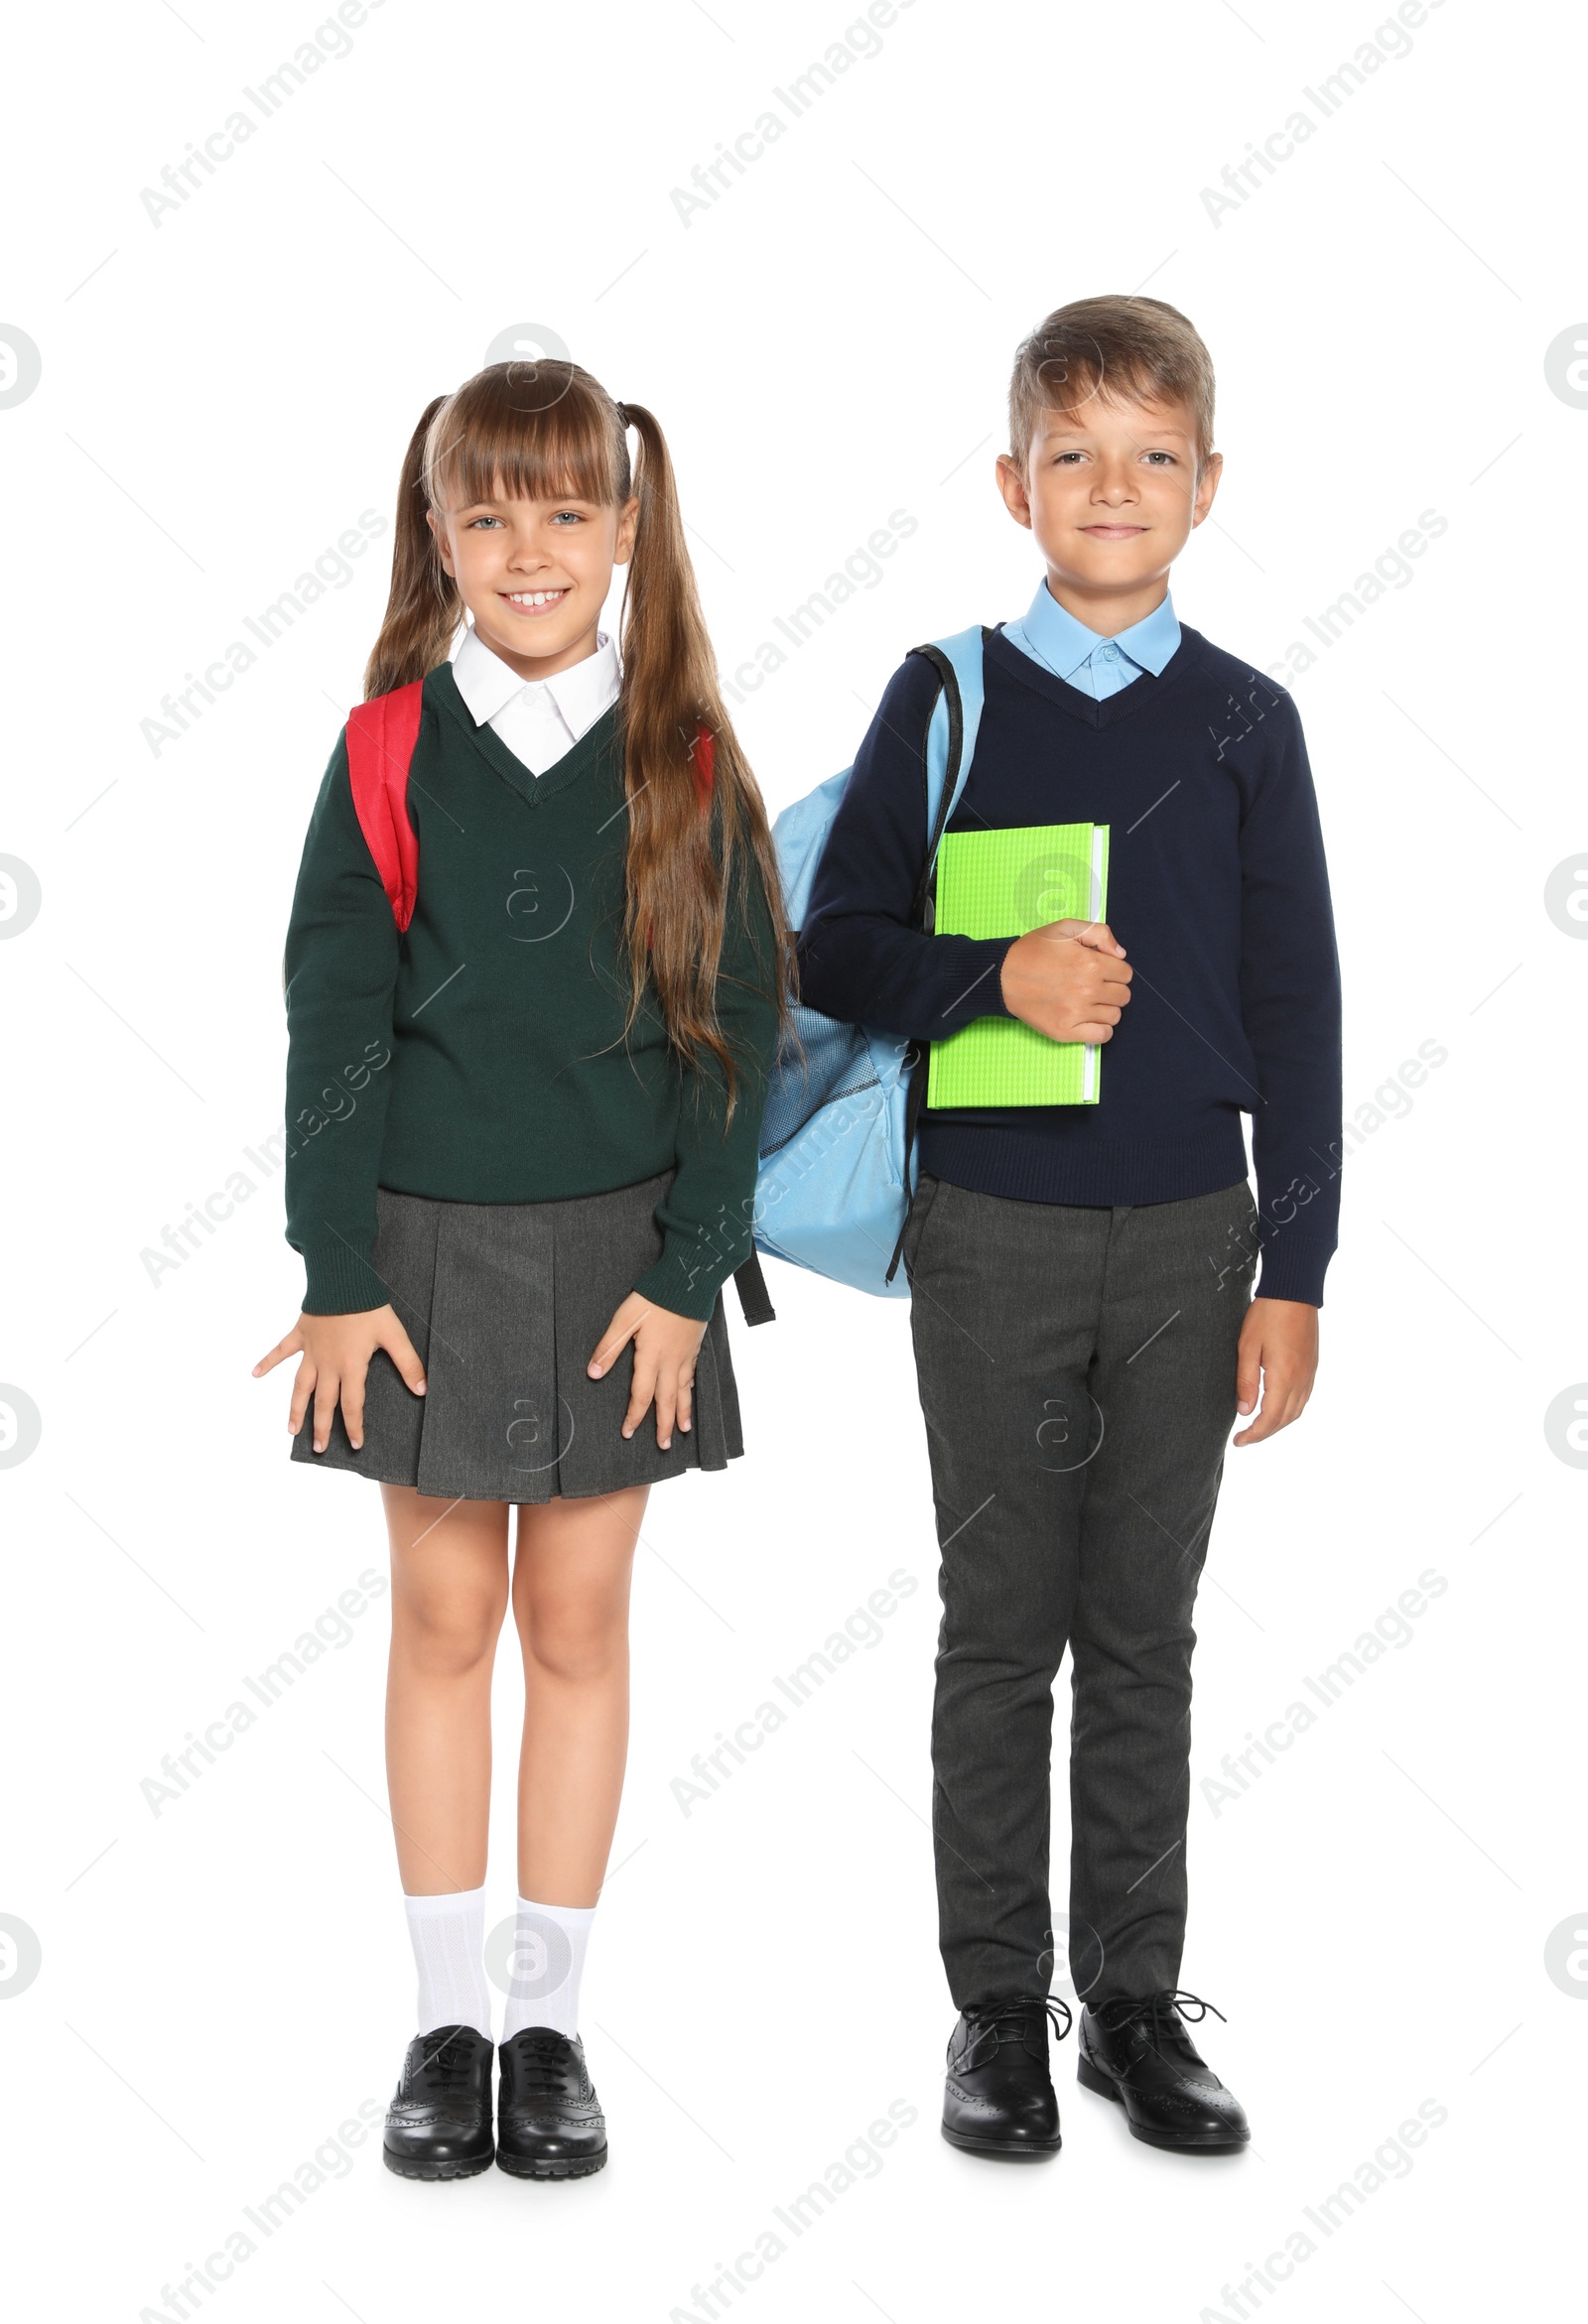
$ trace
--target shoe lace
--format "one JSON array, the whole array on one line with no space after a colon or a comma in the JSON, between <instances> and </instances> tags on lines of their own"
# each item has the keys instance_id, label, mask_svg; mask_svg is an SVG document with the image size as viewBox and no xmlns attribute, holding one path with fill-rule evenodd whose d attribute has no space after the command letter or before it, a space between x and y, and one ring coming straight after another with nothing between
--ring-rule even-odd
<instances>
[{"instance_id":1,"label":"shoe lace","mask_svg":"<svg viewBox=\"0 0 1588 2324\"><path fill-rule=\"evenodd\" d=\"M528 2034L517 2039L515 2059L515 2079L523 2094L530 2097L561 2097L569 2094L577 2077L570 2046L562 2036Z\"/></svg>"},{"instance_id":2,"label":"shoe lace","mask_svg":"<svg viewBox=\"0 0 1588 2324\"><path fill-rule=\"evenodd\" d=\"M1045 2016L1052 2024L1055 2040L1062 2040L1072 2028L1073 2012L1062 1999L1051 1994L1043 1998L1025 1997L968 2006L964 2013L979 2039L990 2035L995 2048L1005 2042L1022 2042L1033 2019Z\"/></svg>"},{"instance_id":3,"label":"shoe lace","mask_svg":"<svg viewBox=\"0 0 1588 2324\"><path fill-rule=\"evenodd\" d=\"M1187 2022L1200 2022L1210 2010L1224 2023L1223 2011L1195 1995L1178 1989L1162 1989L1143 1997L1119 1997L1103 2004L1098 2013L1099 2022L1112 2032L1136 2022L1142 2038L1156 2051L1161 2040L1171 2038L1176 2030L1176 2013Z\"/></svg>"},{"instance_id":4,"label":"shoe lace","mask_svg":"<svg viewBox=\"0 0 1588 2324\"><path fill-rule=\"evenodd\" d=\"M420 2062L415 2074L415 2083L422 2083L427 2092L440 2096L454 2095L468 2085L473 2069L473 2051L466 2037L468 2028L456 2027L449 2030L435 2049L427 2052Z\"/></svg>"}]
</instances>

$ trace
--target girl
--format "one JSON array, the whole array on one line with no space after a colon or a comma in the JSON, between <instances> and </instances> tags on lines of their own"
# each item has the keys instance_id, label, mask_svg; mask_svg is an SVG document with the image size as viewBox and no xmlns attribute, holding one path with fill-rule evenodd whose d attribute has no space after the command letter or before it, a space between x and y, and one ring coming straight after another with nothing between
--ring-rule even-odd
<instances>
[{"instance_id":1,"label":"girl","mask_svg":"<svg viewBox=\"0 0 1588 2324\"><path fill-rule=\"evenodd\" d=\"M784 1012L788 951L765 813L719 697L664 440L649 411L619 405L577 364L495 364L423 414L402 471L390 602L366 672L366 702L334 752L310 825L288 936L288 1236L308 1270L303 1315L255 1373L296 1356L292 1458L379 1481L391 1545L393 1624L385 1732L392 1820L419 1979L419 2020L384 2130L387 2165L410 2178L458 2178L498 2164L523 2177L584 2176L606 2160L605 2130L577 2032L580 1973L619 1802L627 1733L627 1610L632 1553L651 1484L740 1455L739 1416L719 1287L747 1257L760 1109ZM518 1920L493 2142L489 1999L482 1959L493 1653L509 1598L523 1650L526 1703L518 1781ZM628 564L621 655L597 625L616 564Z\"/></svg>"}]
</instances>

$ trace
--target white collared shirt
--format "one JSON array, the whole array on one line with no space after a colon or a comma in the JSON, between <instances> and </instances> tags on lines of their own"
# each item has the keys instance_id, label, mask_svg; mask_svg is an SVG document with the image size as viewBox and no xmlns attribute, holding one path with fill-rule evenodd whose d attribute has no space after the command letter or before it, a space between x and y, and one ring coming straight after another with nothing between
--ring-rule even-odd
<instances>
[{"instance_id":1,"label":"white collared shirt","mask_svg":"<svg viewBox=\"0 0 1588 2324\"><path fill-rule=\"evenodd\" d=\"M460 694L477 725L488 723L505 746L538 777L549 771L619 697L620 673L615 641L599 631L595 654L548 679L526 682L493 652L469 625L454 661L454 675Z\"/></svg>"}]
</instances>

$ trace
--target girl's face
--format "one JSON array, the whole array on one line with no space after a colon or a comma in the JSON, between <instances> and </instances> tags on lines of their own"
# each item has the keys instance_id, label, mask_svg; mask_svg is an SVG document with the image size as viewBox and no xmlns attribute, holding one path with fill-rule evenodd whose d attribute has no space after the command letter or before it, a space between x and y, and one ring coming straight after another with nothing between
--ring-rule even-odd
<instances>
[{"instance_id":1,"label":"girl's face","mask_svg":"<svg viewBox=\"0 0 1588 2324\"><path fill-rule=\"evenodd\" d=\"M596 651L597 627L615 564L626 563L632 551L639 504L633 497L621 509L574 498L544 500L490 499L428 517L445 569L454 578L482 642L526 680L544 679L569 668Z\"/></svg>"}]
</instances>

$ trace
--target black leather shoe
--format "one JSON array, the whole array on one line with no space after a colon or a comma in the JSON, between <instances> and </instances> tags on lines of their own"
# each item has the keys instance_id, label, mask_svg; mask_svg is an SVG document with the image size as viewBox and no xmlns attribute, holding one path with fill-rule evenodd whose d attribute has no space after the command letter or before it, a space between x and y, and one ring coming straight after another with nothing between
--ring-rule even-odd
<instances>
[{"instance_id":1,"label":"black leather shoe","mask_svg":"<svg viewBox=\"0 0 1588 2324\"><path fill-rule=\"evenodd\" d=\"M487 2169L494 2156L491 2111L491 2042L472 2028L447 2024L415 2037L407 2049L402 2075L385 2120L383 2150L386 2167L405 2177L433 2180L463 2178Z\"/></svg>"},{"instance_id":2,"label":"black leather shoe","mask_svg":"<svg viewBox=\"0 0 1588 2324\"><path fill-rule=\"evenodd\" d=\"M962 2012L948 2045L942 2136L965 2151L1019 2160L1041 2160L1057 2152L1061 2144L1057 2102L1048 2067L1048 2028L1050 2016L1061 2040L1071 2027L1069 2006L1055 1998L1016 1997L1000 2001L970 2006Z\"/></svg>"},{"instance_id":3,"label":"black leather shoe","mask_svg":"<svg viewBox=\"0 0 1588 2324\"><path fill-rule=\"evenodd\" d=\"M586 2176L599 2170L607 2160L605 2123L587 2068L582 2041L543 2027L526 2028L501 2045L497 2122L497 2160L500 2168L518 2176L541 2179Z\"/></svg>"},{"instance_id":4,"label":"black leather shoe","mask_svg":"<svg viewBox=\"0 0 1588 2324\"><path fill-rule=\"evenodd\" d=\"M1242 2106L1198 2054L1180 2012L1194 2009L1198 2023L1212 2005L1189 1994L1168 1990L1139 1999L1120 1998L1083 2012L1078 2039L1078 2079L1084 2088L1122 2103L1131 2135L1158 2148L1191 2152L1227 2152L1246 2146L1251 2133Z\"/></svg>"}]
</instances>

